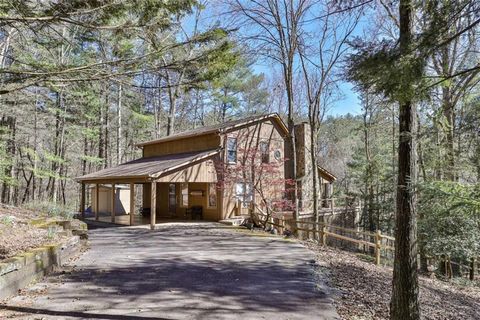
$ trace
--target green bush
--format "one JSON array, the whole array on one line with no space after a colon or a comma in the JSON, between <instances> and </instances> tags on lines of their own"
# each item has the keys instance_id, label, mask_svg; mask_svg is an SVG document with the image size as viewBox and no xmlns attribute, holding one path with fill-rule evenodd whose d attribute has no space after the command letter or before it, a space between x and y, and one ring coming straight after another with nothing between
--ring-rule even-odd
<instances>
[{"instance_id":1,"label":"green bush","mask_svg":"<svg viewBox=\"0 0 480 320\"><path fill-rule=\"evenodd\" d=\"M433 256L446 256L456 260L467 261L472 257L478 256L480 252L480 185L471 185L452 182L434 182L420 186L419 209L419 238L427 254Z\"/></svg>"}]
</instances>

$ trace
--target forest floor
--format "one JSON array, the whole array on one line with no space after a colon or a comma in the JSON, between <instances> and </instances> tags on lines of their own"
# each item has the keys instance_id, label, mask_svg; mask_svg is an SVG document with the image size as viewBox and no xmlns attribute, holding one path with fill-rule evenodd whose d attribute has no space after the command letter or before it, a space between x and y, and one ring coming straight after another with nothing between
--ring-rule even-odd
<instances>
[{"instance_id":1,"label":"forest floor","mask_svg":"<svg viewBox=\"0 0 480 320\"><path fill-rule=\"evenodd\" d=\"M62 236L54 230L43 229L36 226L35 221L44 219L48 219L47 215L38 211L34 211L22 208L10 206L0 205L0 260L8 258L30 249L61 240Z\"/></svg>"},{"instance_id":2,"label":"forest floor","mask_svg":"<svg viewBox=\"0 0 480 320\"><path fill-rule=\"evenodd\" d=\"M335 288L334 296L336 309L342 319L355 320L369 320L388 319L392 277L392 267L376 266L371 261L367 261L357 254L327 247L321 247L311 242L305 242L306 246L313 250L316 254L317 262L321 271L328 275L330 288ZM451 282L420 276L420 304L423 319L443 320L462 319L480 319L480 281L470 282L466 280L461 283L457 282Z\"/></svg>"}]
</instances>

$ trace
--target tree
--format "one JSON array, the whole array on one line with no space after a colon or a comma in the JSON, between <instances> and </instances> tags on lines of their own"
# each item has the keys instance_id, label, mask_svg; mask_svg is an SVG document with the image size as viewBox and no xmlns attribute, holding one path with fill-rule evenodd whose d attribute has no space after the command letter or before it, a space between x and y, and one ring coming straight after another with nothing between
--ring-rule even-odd
<instances>
[{"instance_id":1,"label":"tree","mask_svg":"<svg viewBox=\"0 0 480 320\"><path fill-rule=\"evenodd\" d=\"M295 88L294 74L295 60L298 55L299 38L300 30L306 14L311 7L310 2L305 0L295 1L279 0L257 1L247 1L235 0L230 2L232 11L236 16L238 26L248 28L246 38L254 43L260 54L267 59L280 66L287 104L287 125L289 133L286 146L286 173L289 179L297 179L294 121L297 109L294 104ZM298 186L296 185L293 191L289 193L289 199L296 204L294 218L298 213Z\"/></svg>"},{"instance_id":2,"label":"tree","mask_svg":"<svg viewBox=\"0 0 480 320\"><path fill-rule=\"evenodd\" d=\"M413 0L401 0L399 4L399 33L398 46L381 46L372 54L371 50L376 48L369 48L354 59L352 66L352 78L358 82L365 88L373 88L398 102L399 108L398 176L397 181L396 213L395 228L395 252L392 295L390 307L390 316L392 320L409 319L420 319L420 312L418 300L417 249L416 196L415 186L417 177L416 156L416 144L415 137L417 133L416 104L418 79L422 79L425 64L425 60L415 48L413 25L414 9Z\"/></svg>"},{"instance_id":3,"label":"tree","mask_svg":"<svg viewBox=\"0 0 480 320\"><path fill-rule=\"evenodd\" d=\"M428 183L424 183L420 185L421 194L419 204L419 211L423 217L419 222L419 232L422 236L421 238L422 244L428 254L433 257L438 258L442 257L441 265L444 272L451 278L453 274L451 260L469 265L473 257L474 259L480 250L480 201L478 201L480 193L480 184L472 185L455 182L445 181L435 181Z\"/></svg>"},{"instance_id":4,"label":"tree","mask_svg":"<svg viewBox=\"0 0 480 320\"><path fill-rule=\"evenodd\" d=\"M289 179L285 179L284 172L285 158L275 159L269 155L274 144L278 146L278 142L274 137L273 127L267 137L262 130L262 125L260 124L243 130L236 136L238 148L237 163L233 165L225 163L216 164L220 179L219 186L228 190L234 190L234 188L242 188L241 192L236 192L241 194L236 200L245 205L258 205L263 209L266 215L260 222L265 230L267 223L276 211L280 212L288 210L292 210L294 206L291 201L285 199L286 192L295 185L294 181ZM254 210L250 211L252 221L257 222L257 216L254 216Z\"/></svg>"},{"instance_id":5,"label":"tree","mask_svg":"<svg viewBox=\"0 0 480 320\"><path fill-rule=\"evenodd\" d=\"M330 104L338 99L337 90L337 84L339 80L339 65L347 52L349 39L356 27L360 16L360 12L346 15L332 13L333 9L328 3L319 2L319 11L315 20L315 26L319 28L320 32L315 34L315 40L308 39L312 36L304 31L299 34L299 57L305 86L309 125L311 130L309 145L309 154L311 166L311 183L306 185L311 188L312 199L307 199L312 202L313 214L316 221L321 221L318 212L319 197L318 164L318 135L323 118Z\"/></svg>"},{"instance_id":6,"label":"tree","mask_svg":"<svg viewBox=\"0 0 480 320\"><path fill-rule=\"evenodd\" d=\"M0 5L0 89L1 117L11 114L17 117L15 147L11 148L7 135L0 136L0 142L8 156L1 169L9 174L8 186L1 181L0 187L4 202L18 204L30 201L53 200L75 205L77 184L70 178L140 156L135 143L161 135L160 126L168 127L167 121L163 124L164 109L161 99L166 97L169 91L179 93L176 117L183 121L171 124L171 131L190 128L188 98L191 90L201 90L211 99L211 83L230 70L237 60L238 52L230 38L230 32L215 25L206 26L187 36L182 33L188 26L188 21L200 11L195 1L179 1L170 4L160 1L50 2L38 7L35 1L11 1ZM169 84L165 79L166 70L173 78ZM176 76L184 71L185 75L180 82Z\"/></svg>"},{"instance_id":7,"label":"tree","mask_svg":"<svg viewBox=\"0 0 480 320\"><path fill-rule=\"evenodd\" d=\"M218 116L215 117L221 122L228 121L229 115L260 113L265 109L266 101L268 94L262 86L264 79L264 74L257 75L253 73L244 56L232 69L231 71L222 77L212 82L212 94L214 101L218 106Z\"/></svg>"}]
</instances>

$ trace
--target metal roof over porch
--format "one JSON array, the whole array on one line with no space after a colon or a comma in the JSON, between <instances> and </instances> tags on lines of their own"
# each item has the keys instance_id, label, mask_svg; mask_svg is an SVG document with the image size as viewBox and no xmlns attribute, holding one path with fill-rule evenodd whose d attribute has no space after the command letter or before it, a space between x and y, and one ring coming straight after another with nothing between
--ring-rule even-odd
<instances>
[{"instance_id":1,"label":"metal roof over porch","mask_svg":"<svg viewBox=\"0 0 480 320\"><path fill-rule=\"evenodd\" d=\"M151 181L176 172L202 162L219 154L220 150L209 150L203 151L185 153L146 158L142 158L121 164L115 167L105 169L82 176L76 178L77 181L87 183L112 182L128 181L143 182Z\"/></svg>"}]
</instances>

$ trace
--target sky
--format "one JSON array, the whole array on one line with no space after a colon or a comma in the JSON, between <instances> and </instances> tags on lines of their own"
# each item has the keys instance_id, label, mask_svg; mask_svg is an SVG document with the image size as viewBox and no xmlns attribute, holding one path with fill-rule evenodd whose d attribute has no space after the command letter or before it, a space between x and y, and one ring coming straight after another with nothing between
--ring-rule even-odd
<instances>
[{"instance_id":1,"label":"sky","mask_svg":"<svg viewBox=\"0 0 480 320\"><path fill-rule=\"evenodd\" d=\"M328 116L339 116L348 114L357 115L361 113L361 105L360 100L357 94L353 89L353 85L350 82L342 81L339 86L343 98L335 102L332 108L326 111ZM220 6L211 5L217 2L212 0L206 8L206 14L201 19L203 20L201 24L211 25L212 21L218 21L219 14L222 10ZM257 61L252 65L253 72L258 74L263 73L267 77L272 76L272 66L266 66L264 61ZM368 23L368 15L363 15L360 20L352 35L355 36L361 36L364 30L364 28ZM315 32L315 27L313 24L310 31Z\"/></svg>"},{"instance_id":2,"label":"sky","mask_svg":"<svg viewBox=\"0 0 480 320\"><path fill-rule=\"evenodd\" d=\"M357 93L353 89L353 85L346 81L342 81L339 86L343 98L335 102L332 108L326 111L326 116L339 116L349 114L356 115L360 114L361 110L361 103ZM266 77L271 76L272 68L271 66L266 66L264 63L258 62L253 64L252 68L254 73L260 74L263 73Z\"/></svg>"},{"instance_id":3,"label":"sky","mask_svg":"<svg viewBox=\"0 0 480 320\"><path fill-rule=\"evenodd\" d=\"M337 101L332 109L327 112L328 115L336 116L343 115L350 113L350 114L355 115L360 114L361 106L359 98L356 92L353 91L353 85L347 82L341 82L340 88L344 96L344 99Z\"/></svg>"}]
</instances>

